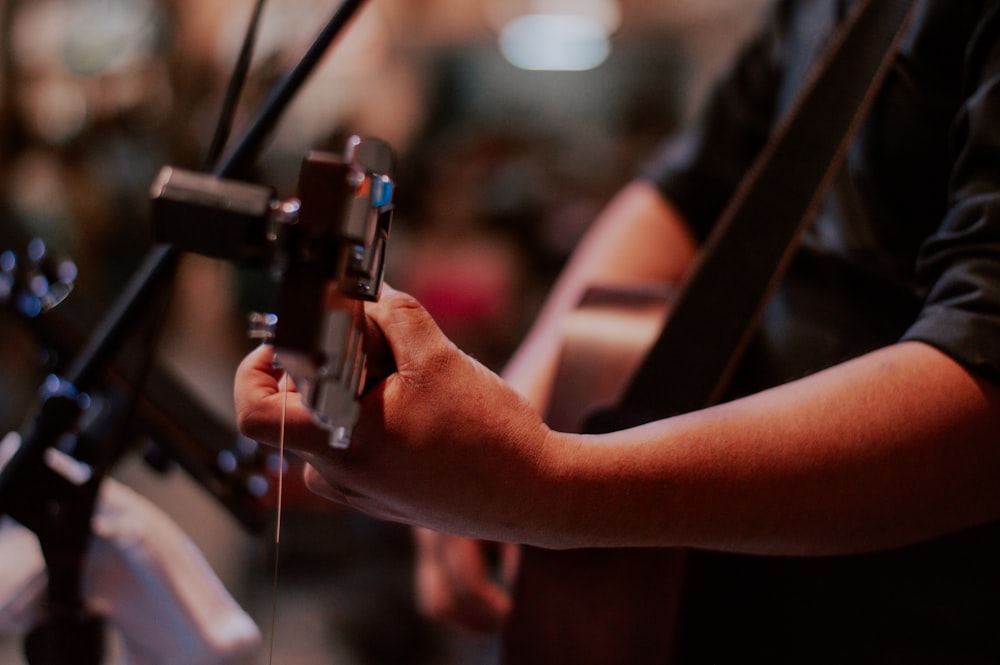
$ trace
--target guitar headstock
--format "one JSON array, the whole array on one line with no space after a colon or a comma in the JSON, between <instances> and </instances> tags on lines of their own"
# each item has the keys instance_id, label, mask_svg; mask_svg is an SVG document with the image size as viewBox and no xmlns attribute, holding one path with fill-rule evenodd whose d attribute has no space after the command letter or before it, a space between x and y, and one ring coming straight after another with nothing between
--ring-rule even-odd
<instances>
[{"instance_id":1,"label":"guitar headstock","mask_svg":"<svg viewBox=\"0 0 1000 665\"><path fill-rule=\"evenodd\" d=\"M310 151L301 162L297 198L279 200L272 188L166 166L159 173L150 190L156 241L213 258L231 260L245 267L264 268L280 283L276 320L269 322L260 317L252 322L251 336L274 343L276 363L290 374L317 423L329 432L330 446L346 449L359 413L358 399L365 384L366 360L363 348L363 302L378 300L383 281L386 247L394 206L393 153L389 145L377 139L352 136L343 154Z\"/></svg>"},{"instance_id":2,"label":"guitar headstock","mask_svg":"<svg viewBox=\"0 0 1000 665\"><path fill-rule=\"evenodd\" d=\"M28 242L25 252L20 255L11 250L0 252L0 303L25 319L33 319L61 304L72 291L77 275L77 267L72 260L53 257L43 239L35 238Z\"/></svg>"},{"instance_id":3,"label":"guitar headstock","mask_svg":"<svg viewBox=\"0 0 1000 665\"><path fill-rule=\"evenodd\" d=\"M172 371L156 362L150 369L140 391L136 392L134 369L127 361L112 363L102 381L89 392L89 404L84 422L89 437L98 443L115 428L133 395L137 401L131 417L132 433L149 444L141 451L143 460L158 472L179 467L206 489L250 531L260 531L271 522L278 473L285 472L275 464L276 453L240 438L232 426L205 407ZM81 292L70 298L78 273L74 262L55 256L41 239L33 239L21 250L0 251L0 314L8 309L31 334L44 352L39 355L47 370L58 372L57 364L73 357L86 342L88 329L93 327L92 307L80 302Z\"/></svg>"}]
</instances>

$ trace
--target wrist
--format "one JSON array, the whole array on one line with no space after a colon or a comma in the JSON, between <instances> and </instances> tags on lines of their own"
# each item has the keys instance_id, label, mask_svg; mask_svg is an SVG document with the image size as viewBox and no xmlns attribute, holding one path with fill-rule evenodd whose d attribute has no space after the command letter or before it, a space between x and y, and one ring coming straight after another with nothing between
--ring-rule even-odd
<instances>
[{"instance_id":1,"label":"wrist","mask_svg":"<svg viewBox=\"0 0 1000 665\"><path fill-rule=\"evenodd\" d=\"M534 487L528 489L534 498L525 539L526 544L555 549L564 549L581 546L583 533L581 527L585 520L585 495L580 486L580 480L576 468L580 461L584 443L581 434L560 432L544 426L544 434L539 448Z\"/></svg>"}]
</instances>

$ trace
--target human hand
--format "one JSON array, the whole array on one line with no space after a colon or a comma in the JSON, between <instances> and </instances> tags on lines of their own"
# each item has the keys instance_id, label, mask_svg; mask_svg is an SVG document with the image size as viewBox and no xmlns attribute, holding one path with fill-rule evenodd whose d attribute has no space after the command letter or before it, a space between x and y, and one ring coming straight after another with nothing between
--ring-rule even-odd
<instances>
[{"instance_id":1,"label":"human hand","mask_svg":"<svg viewBox=\"0 0 1000 665\"><path fill-rule=\"evenodd\" d=\"M514 577L520 548L515 545L494 543L445 534L424 528L414 528L415 558L415 592L419 609L426 616L436 621L476 633L490 633L500 629L511 609L511 598L507 586ZM499 554L499 561L493 562L493 554Z\"/></svg>"},{"instance_id":2,"label":"human hand","mask_svg":"<svg viewBox=\"0 0 1000 665\"><path fill-rule=\"evenodd\" d=\"M453 346L415 299L387 287L378 303L369 303L366 311L371 329L365 339L375 375L391 370L385 378L369 388L361 402L361 413L348 450L333 449L298 397L283 400L281 371L273 367L273 352L265 346L248 355L237 370L235 396L238 428L249 437L274 445L280 438L283 408L286 446L302 455L310 464L305 480L315 492L378 518L425 526L441 531L515 543L532 531L542 531L537 503L525 498L546 496L547 474L558 467L550 459L551 447L545 445L550 432L528 403L492 372Z\"/></svg>"}]
</instances>

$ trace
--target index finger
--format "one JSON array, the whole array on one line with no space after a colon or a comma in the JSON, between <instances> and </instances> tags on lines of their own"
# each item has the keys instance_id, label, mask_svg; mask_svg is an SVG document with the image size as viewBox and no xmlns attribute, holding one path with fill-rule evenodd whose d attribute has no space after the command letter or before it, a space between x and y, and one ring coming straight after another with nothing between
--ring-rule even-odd
<instances>
[{"instance_id":1,"label":"index finger","mask_svg":"<svg viewBox=\"0 0 1000 665\"><path fill-rule=\"evenodd\" d=\"M257 441L273 445L279 442L283 422L287 433L295 439L318 427L297 393L286 395L283 383L289 380L283 370L274 365L274 349L267 345L262 345L247 355L240 363L235 374L234 393L237 427L242 434ZM293 387L289 384L288 392L293 393Z\"/></svg>"}]
</instances>

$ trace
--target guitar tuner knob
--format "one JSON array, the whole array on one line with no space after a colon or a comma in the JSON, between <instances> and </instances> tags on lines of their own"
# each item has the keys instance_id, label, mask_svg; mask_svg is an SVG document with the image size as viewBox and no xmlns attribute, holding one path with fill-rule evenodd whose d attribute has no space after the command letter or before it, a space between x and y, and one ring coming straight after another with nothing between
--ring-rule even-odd
<instances>
[{"instance_id":1,"label":"guitar tuner knob","mask_svg":"<svg viewBox=\"0 0 1000 665\"><path fill-rule=\"evenodd\" d=\"M272 484L264 475L257 473L250 476L246 481L246 491L252 496L259 498L267 496L270 492L272 488Z\"/></svg>"},{"instance_id":2,"label":"guitar tuner knob","mask_svg":"<svg viewBox=\"0 0 1000 665\"><path fill-rule=\"evenodd\" d=\"M69 260L56 260L51 257L44 242L36 237L28 243L24 261L20 260L17 254L10 250L0 253L0 302L12 304L18 313L28 318L34 318L62 303L73 289L77 274L76 264Z\"/></svg>"},{"instance_id":3,"label":"guitar tuner knob","mask_svg":"<svg viewBox=\"0 0 1000 665\"><path fill-rule=\"evenodd\" d=\"M15 253L10 250L4 250L0 255L0 272L12 274L17 264L17 258Z\"/></svg>"},{"instance_id":4,"label":"guitar tuner knob","mask_svg":"<svg viewBox=\"0 0 1000 665\"><path fill-rule=\"evenodd\" d=\"M255 340L259 340L265 343L270 343L275 337L278 318L276 314L272 313L266 313L252 312L248 318L248 338Z\"/></svg>"}]
</instances>

